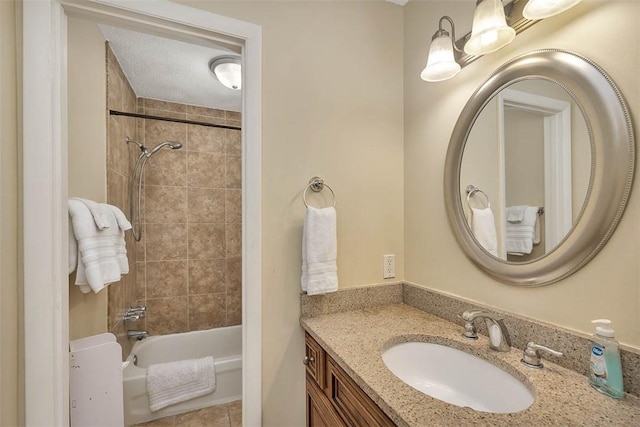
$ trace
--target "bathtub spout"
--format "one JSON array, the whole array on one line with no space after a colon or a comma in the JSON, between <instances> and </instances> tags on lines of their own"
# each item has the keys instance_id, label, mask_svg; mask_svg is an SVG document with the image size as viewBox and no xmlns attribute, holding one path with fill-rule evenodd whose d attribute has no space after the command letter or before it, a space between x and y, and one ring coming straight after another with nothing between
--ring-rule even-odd
<instances>
[{"instance_id":1,"label":"bathtub spout","mask_svg":"<svg viewBox=\"0 0 640 427\"><path fill-rule=\"evenodd\" d=\"M139 330L128 330L127 333L127 337L128 339L132 339L141 340L148 337L148 335L147 331Z\"/></svg>"}]
</instances>

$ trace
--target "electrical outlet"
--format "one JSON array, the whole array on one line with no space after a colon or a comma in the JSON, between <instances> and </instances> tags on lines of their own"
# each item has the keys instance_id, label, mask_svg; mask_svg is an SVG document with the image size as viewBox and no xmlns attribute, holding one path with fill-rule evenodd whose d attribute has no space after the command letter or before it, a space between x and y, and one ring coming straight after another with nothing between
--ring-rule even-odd
<instances>
[{"instance_id":1,"label":"electrical outlet","mask_svg":"<svg viewBox=\"0 0 640 427\"><path fill-rule=\"evenodd\" d=\"M383 258L383 277L384 279L393 278L395 277L395 256L394 254L390 254L388 255L384 255Z\"/></svg>"}]
</instances>

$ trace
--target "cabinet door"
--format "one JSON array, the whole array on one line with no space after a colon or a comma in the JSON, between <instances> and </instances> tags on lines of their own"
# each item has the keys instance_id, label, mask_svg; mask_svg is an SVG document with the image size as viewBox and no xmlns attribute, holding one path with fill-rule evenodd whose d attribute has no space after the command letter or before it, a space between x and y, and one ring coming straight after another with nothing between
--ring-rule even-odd
<instances>
[{"instance_id":1,"label":"cabinet door","mask_svg":"<svg viewBox=\"0 0 640 427\"><path fill-rule=\"evenodd\" d=\"M307 374L312 377L321 390L325 388L325 352L315 340L309 335L305 333L305 357L304 361Z\"/></svg>"},{"instance_id":2,"label":"cabinet door","mask_svg":"<svg viewBox=\"0 0 640 427\"><path fill-rule=\"evenodd\" d=\"M340 416L348 426L355 427L394 426L394 424L386 415L359 387L337 364L331 357L327 357L327 375L328 379L327 390L329 399Z\"/></svg>"},{"instance_id":3,"label":"cabinet door","mask_svg":"<svg viewBox=\"0 0 640 427\"><path fill-rule=\"evenodd\" d=\"M343 427L345 425L336 414L327 398L318 388L313 379L311 379L307 375L306 388L306 425L309 427Z\"/></svg>"}]
</instances>

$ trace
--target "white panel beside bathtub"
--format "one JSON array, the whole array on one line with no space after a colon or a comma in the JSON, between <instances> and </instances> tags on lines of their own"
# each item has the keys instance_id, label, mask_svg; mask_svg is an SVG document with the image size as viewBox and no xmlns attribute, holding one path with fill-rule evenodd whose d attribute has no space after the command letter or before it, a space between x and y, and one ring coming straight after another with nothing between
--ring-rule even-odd
<instances>
[{"instance_id":1,"label":"white panel beside bathtub","mask_svg":"<svg viewBox=\"0 0 640 427\"><path fill-rule=\"evenodd\" d=\"M106 333L76 340L70 341L70 368L69 372L70 402L70 427L110 426L117 427L124 425L122 374L122 350L113 334Z\"/></svg>"}]
</instances>

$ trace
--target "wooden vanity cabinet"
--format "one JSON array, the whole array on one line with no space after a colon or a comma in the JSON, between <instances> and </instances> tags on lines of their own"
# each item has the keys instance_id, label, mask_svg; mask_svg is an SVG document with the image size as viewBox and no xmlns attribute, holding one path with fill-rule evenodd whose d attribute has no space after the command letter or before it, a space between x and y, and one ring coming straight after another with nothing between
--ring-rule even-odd
<instances>
[{"instance_id":1,"label":"wooden vanity cabinet","mask_svg":"<svg viewBox=\"0 0 640 427\"><path fill-rule=\"evenodd\" d=\"M306 395L306 423L308 427L324 426L328 427L341 426L357 427L394 426L394 424L387 416L358 386L319 345L310 335L305 334Z\"/></svg>"}]
</instances>

